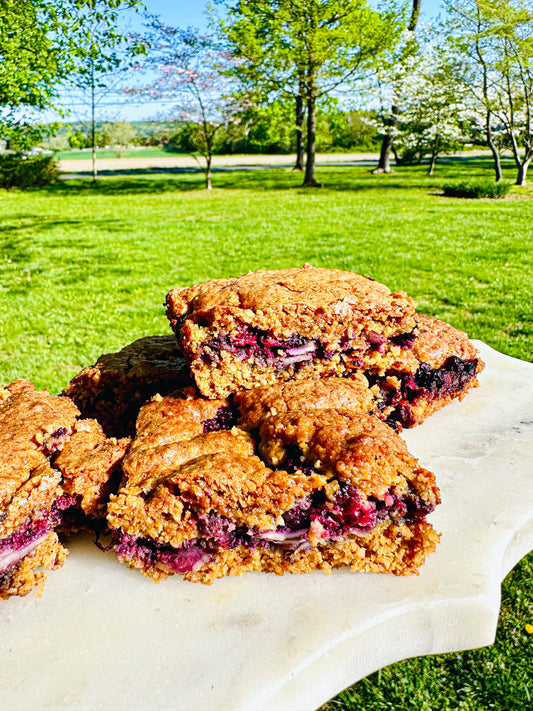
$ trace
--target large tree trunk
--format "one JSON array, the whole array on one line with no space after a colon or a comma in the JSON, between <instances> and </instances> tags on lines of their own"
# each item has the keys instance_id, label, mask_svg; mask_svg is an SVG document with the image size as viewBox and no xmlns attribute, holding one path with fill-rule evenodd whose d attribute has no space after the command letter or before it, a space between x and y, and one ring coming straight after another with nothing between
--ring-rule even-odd
<instances>
[{"instance_id":1,"label":"large tree trunk","mask_svg":"<svg viewBox=\"0 0 533 711\"><path fill-rule=\"evenodd\" d=\"M295 112L296 128L296 162L293 170L304 170L304 157L305 153L303 127L305 116L303 96L299 95L296 98Z\"/></svg>"},{"instance_id":2,"label":"large tree trunk","mask_svg":"<svg viewBox=\"0 0 533 711\"><path fill-rule=\"evenodd\" d=\"M392 172L390 164L390 156L393 142L393 138L391 134L387 133L383 137L378 165L371 173L378 174L388 173ZM399 107L396 106L392 106L391 115L389 122L389 126L392 127L396 125L399 112Z\"/></svg>"},{"instance_id":3,"label":"large tree trunk","mask_svg":"<svg viewBox=\"0 0 533 711\"><path fill-rule=\"evenodd\" d=\"M533 159L533 155L526 158L518 164L518 172L516 182L515 184L518 186L525 186L527 179L527 172L532 159Z\"/></svg>"},{"instance_id":4,"label":"large tree trunk","mask_svg":"<svg viewBox=\"0 0 533 711\"><path fill-rule=\"evenodd\" d=\"M305 187L322 187L315 179L315 163L316 141L316 86L314 74L310 73L307 84L307 124L306 147L306 158L305 175L303 185Z\"/></svg>"}]
</instances>

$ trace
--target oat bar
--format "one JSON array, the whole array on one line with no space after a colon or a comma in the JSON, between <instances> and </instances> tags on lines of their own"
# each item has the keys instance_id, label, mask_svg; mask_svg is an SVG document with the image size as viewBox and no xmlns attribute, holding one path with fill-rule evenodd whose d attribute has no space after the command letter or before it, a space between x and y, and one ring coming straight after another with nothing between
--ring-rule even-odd
<instances>
[{"instance_id":1,"label":"oat bar","mask_svg":"<svg viewBox=\"0 0 533 711\"><path fill-rule=\"evenodd\" d=\"M386 286L368 278L346 271L316 268L304 264L304 268L253 272L237 278L207 281L191 287L171 290L167 296L167 314L199 390L205 397L225 397L236 391L283 380L345 375L364 366L366 353L376 351L376 345L405 342L415 327L415 308L412 299L401 291L392 293Z\"/></svg>"},{"instance_id":2,"label":"oat bar","mask_svg":"<svg viewBox=\"0 0 533 711\"><path fill-rule=\"evenodd\" d=\"M74 401L84 417L97 419L106 434L111 437L120 437L131 436L135 431L135 421L141 406L157 393L164 395L192 384L186 365L175 338L170 336L152 336L138 339L118 351L100 356L94 365L86 367L72 379L62 393Z\"/></svg>"},{"instance_id":3,"label":"oat bar","mask_svg":"<svg viewBox=\"0 0 533 711\"><path fill-rule=\"evenodd\" d=\"M253 428L248 431L237 425L225 430L206 426L214 414L229 406L219 400L210 411L204 399L156 398L142 408L138 421L137 434L123 462L124 478L122 487L108 504L108 521L116 554L122 561L158 581L177 572L188 580L209 583L221 576L242 574L248 571L301 573L347 566L356 571L413 575L436 545L439 537L426 518L440 500L433 475L418 464L397 434L384 423L365 413L339 409L339 398L329 410L326 394L321 393L323 408L299 406L297 412L288 407L278 415L266 408L264 418L253 413ZM278 401L297 402L280 394ZM252 422L244 410L238 416ZM221 428L230 426L220 419Z\"/></svg>"},{"instance_id":4,"label":"oat bar","mask_svg":"<svg viewBox=\"0 0 533 711\"><path fill-rule=\"evenodd\" d=\"M416 334L409 348L399 348L396 356L390 352L386 367L365 369L365 374L379 403L376 414L390 424L398 428L409 427L419 424L429 416L455 399L461 400L470 389L479 386L478 375L485 365L465 333L438 319L418 314Z\"/></svg>"},{"instance_id":5,"label":"oat bar","mask_svg":"<svg viewBox=\"0 0 533 711\"><path fill-rule=\"evenodd\" d=\"M79 420L79 411L72 401L66 397L50 396L47 391L38 391L29 381L19 380L0 390L0 598L7 598L13 595L25 595L35 588L40 589L44 581L43 569L55 569L63 564L67 551L58 538L58 532L83 525L103 515L103 505L110 479L127 447L127 441L106 440L97 422Z\"/></svg>"}]
</instances>

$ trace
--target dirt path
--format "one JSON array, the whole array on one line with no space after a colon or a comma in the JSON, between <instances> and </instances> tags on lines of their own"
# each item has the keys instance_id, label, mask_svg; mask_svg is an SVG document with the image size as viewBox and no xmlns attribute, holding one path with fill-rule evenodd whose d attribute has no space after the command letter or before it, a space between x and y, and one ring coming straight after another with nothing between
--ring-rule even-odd
<instances>
[{"instance_id":1,"label":"dirt path","mask_svg":"<svg viewBox=\"0 0 533 711\"><path fill-rule=\"evenodd\" d=\"M97 167L98 171L131 170L159 170L167 168L198 169L202 166L190 155L169 155L169 156L150 158L129 158L97 159ZM295 155L236 155L231 156L215 156L213 160L213 167L283 166L293 166L295 161ZM378 154L369 153L359 154L341 154L324 154L317 156L317 164L337 163L370 162L377 161ZM59 161L59 170L64 173L80 173L92 171L92 164L90 159L70 159Z\"/></svg>"},{"instance_id":2,"label":"dirt path","mask_svg":"<svg viewBox=\"0 0 533 711\"><path fill-rule=\"evenodd\" d=\"M167 156L150 158L103 158L97 160L97 170L102 172L113 171L123 171L148 170L160 171L166 169L198 170L201 166L195 158L189 155L176 154ZM247 155L213 156L213 167L235 168L246 167L292 167L295 162L295 155ZM316 158L317 165L338 164L360 164L364 165L378 163L378 153L330 153L318 154ZM59 168L61 173L92 173L92 163L90 159L72 159L59 161ZM453 157L472 157L488 155L487 151L470 151L466 153L453 154Z\"/></svg>"}]
</instances>

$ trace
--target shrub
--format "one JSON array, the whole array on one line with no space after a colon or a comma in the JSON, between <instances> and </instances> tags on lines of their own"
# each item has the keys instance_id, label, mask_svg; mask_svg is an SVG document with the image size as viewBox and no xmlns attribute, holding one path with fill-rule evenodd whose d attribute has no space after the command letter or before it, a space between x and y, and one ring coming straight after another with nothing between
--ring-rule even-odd
<instances>
[{"instance_id":1,"label":"shrub","mask_svg":"<svg viewBox=\"0 0 533 711\"><path fill-rule=\"evenodd\" d=\"M47 186L57 181L59 175L58 168L53 156L43 155L31 156L17 153L0 155L0 188L9 188L16 187L24 189Z\"/></svg>"},{"instance_id":2,"label":"shrub","mask_svg":"<svg viewBox=\"0 0 533 711\"><path fill-rule=\"evenodd\" d=\"M473 198L498 198L506 196L511 189L511 184L503 181L497 182L488 178L474 179L450 182L443 185L444 195L450 197Z\"/></svg>"}]
</instances>

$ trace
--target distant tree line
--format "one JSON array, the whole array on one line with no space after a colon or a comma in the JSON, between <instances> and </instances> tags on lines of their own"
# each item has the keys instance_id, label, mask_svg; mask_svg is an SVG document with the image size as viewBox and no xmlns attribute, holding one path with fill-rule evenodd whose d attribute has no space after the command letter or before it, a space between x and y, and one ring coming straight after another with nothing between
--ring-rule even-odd
<instances>
[{"instance_id":1,"label":"distant tree line","mask_svg":"<svg viewBox=\"0 0 533 711\"><path fill-rule=\"evenodd\" d=\"M434 172L439 156L470 142L478 142L492 151L495 181L502 179L501 152L509 149L517 167L516 184L524 186L533 154L533 0L445 0L444 20L421 24L424 0L392 0L372 5L364 0L214 0L209 31L167 26L160 18L146 13L137 0L0 0L0 136L10 147L23 149L57 128L39 125L31 113L58 105L59 95L68 87L84 95L88 109L87 130L71 133L71 145L90 145L93 155L93 177L97 178L96 149L101 145L123 146L140 139L124 121L109 121L102 127L102 97L117 92L138 102L169 101L174 105L161 117L170 122L160 140L166 150L190 151L202 157L207 187L211 185L212 155L222 152L295 152L295 168L303 173L303 186L316 187L315 156L318 150L376 150L381 154L374 173L390 172L392 155L396 164L427 160L429 173ZM133 12L144 19L144 31L130 32L122 19Z\"/></svg>"},{"instance_id":2,"label":"distant tree line","mask_svg":"<svg viewBox=\"0 0 533 711\"><path fill-rule=\"evenodd\" d=\"M274 104L270 106L250 108L241 118L239 122L222 128L213 149L214 154L290 154L295 152L295 139L290 118L290 107ZM197 124L185 121L117 121L113 122L97 122L95 126L95 142L98 149L110 148L120 152L129 148L145 146L158 147L168 152L192 153L196 151L196 138ZM381 141L376 127L377 113L372 111L343 111L337 108L317 111L317 132L316 143L318 152L377 152ZM59 150L77 150L92 148L92 128L87 122L74 122L61 126L54 138L43 141L43 147Z\"/></svg>"}]
</instances>

